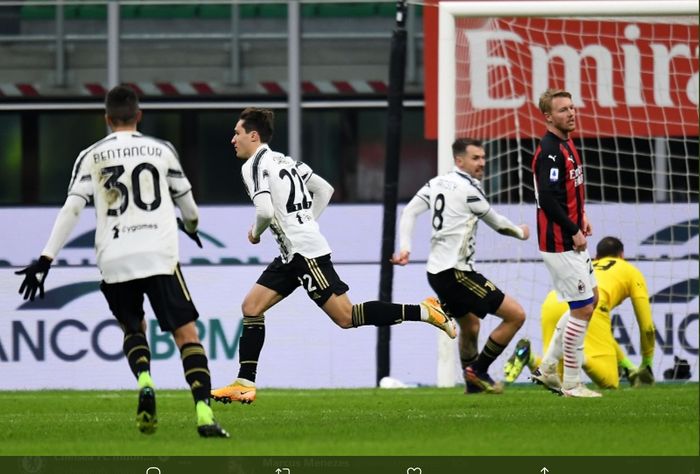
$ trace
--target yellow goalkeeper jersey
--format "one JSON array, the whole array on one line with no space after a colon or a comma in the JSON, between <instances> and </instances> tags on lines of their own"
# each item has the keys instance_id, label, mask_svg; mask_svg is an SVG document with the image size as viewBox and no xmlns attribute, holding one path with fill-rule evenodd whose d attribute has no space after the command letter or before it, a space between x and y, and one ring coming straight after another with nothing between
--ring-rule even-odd
<instances>
[{"instance_id":1,"label":"yellow goalkeeper jersey","mask_svg":"<svg viewBox=\"0 0 700 474\"><path fill-rule=\"evenodd\" d=\"M596 309L610 317L610 312L627 298L631 299L635 314L640 330L640 341L642 357L653 356L655 340L655 333L646 281L640 270L633 265L621 258L613 257L605 257L593 262L595 276L598 283L599 299Z\"/></svg>"}]
</instances>

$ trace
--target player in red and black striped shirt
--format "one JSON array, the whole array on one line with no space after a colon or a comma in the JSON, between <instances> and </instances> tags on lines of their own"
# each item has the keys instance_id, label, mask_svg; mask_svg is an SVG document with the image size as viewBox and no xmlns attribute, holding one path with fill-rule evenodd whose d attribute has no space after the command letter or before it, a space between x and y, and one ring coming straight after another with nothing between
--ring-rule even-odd
<instances>
[{"instance_id":1,"label":"player in red and black striped shirt","mask_svg":"<svg viewBox=\"0 0 700 474\"><path fill-rule=\"evenodd\" d=\"M533 159L533 171L538 202L537 217L538 241L540 250L544 252L561 252L577 249L573 237L579 237L579 246L585 247L585 235L581 229L585 229L583 165L571 138L564 140L549 130L542 139Z\"/></svg>"},{"instance_id":2,"label":"player in red and black striped shirt","mask_svg":"<svg viewBox=\"0 0 700 474\"><path fill-rule=\"evenodd\" d=\"M540 366L533 375L533 380L567 396L578 397L596 397L601 395L586 388L580 381L580 374L583 361L583 340L597 300L597 285L587 247L586 236L592 235L592 228L586 216L584 206L585 193L582 161L569 135L575 128L575 109L569 91L549 89L540 96L539 106L546 120L547 131L536 151L532 164L537 205L537 224L539 248L545 264L551 274L554 286L560 299L568 302L571 314L562 317ZM564 376L562 384L556 371L557 365L562 356L564 360Z\"/></svg>"}]
</instances>

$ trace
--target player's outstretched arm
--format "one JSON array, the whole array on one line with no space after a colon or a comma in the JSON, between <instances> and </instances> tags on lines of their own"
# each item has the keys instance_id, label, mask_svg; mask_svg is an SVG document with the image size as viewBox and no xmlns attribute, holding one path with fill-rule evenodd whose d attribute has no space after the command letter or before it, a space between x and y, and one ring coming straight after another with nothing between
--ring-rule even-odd
<instances>
[{"instance_id":1,"label":"player's outstretched arm","mask_svg":"<svg viewBox=\"0 0 700 474\"><path fill-rule=\"evenodd\" d=\"M399 225L400 245L400 250L391 257L391 262L400 265L406 265L409 261L411 246L412 235L417 217L430 209L429 205L425 197L415 195L404 208L402 212Z\"/></svg>"},{"instance_id":2,"label":"player's outstretched arm","mask_svg":"<svg viewBox=\"0 0 700 474\"><path fill-rule=\"evenodd\" d=\"M390 262L394 264L403 266L409 263L410 259L410 252L406 250L401 250L393 255L390 260Z\"/></svg>"},{"instance_id":3,"label":"player's outstretched arm","mask_svg":"<svg viewBox=\"0 0 700 474\"><path fill-rule=\"evenodd\" d=\"M203 246L197 230L197 221L188 221L189 225L179 217L176 220L179 229L195 242L199 248L203 248Z\"/></svg>"},{"instance_id":4,"label":"player's outstretched arm","mask_svg":"<svg viewBox=\"0 0 700 474\"><path fill-rule=\"evenodd\" d=\"M174 201L180 210L182 218L177 218L177 222L178 228L197 244L202 249L202 243L197 231L198 225L198 209L191 191L174 199Z\"/></svg>"},{"instance_id":5,"label":"player's outstretched arm","mask_svg":"<svg viewBox=\"0 0 700 474\"><path fill-rule=\"evenodd\" d=\"M15 272L15 274L25 276L21 284L18 292L23 295L24 300L34 301L37 291L40 298L44 299L44 283L48 274L52 260L42 254L38 260L21 270Z\"/></svg>"},{"instance_id":6,"label":"player's outstretched arm","mask_svg":"<svg viewBox=\"0 0 700 474\"><path fill-rule=\"evenodd\" d=\"M506 217L496 212L493 208L489 208L486 214L482 215L481 219L494 230L501 234L516 238L522 240L526 240L530 237L529 226L526 224L516 225Z\"/></svg>"},{"instance_id":7,"label":"player's outstretched arm","mask_svg":"<svg viewBox=\"0 0 700 474\"><path fill-rule=\"evenodd\" d=\"M85 199L76 195L69 195L57 216L48 241L38 260L25 268L14 273L25 276L18 293L23 294L23 299L34 300L38 292L40 298L44 299L44 283L48 274L52 261L62 248L78 221L80 214L86 203Z\"/></svg>"},{"instance_id":8,"label":"player's outstretched arm","mask_svg":"<svg viewBox=\"0 0 700 474\"><path fill-rule=\"evenodd\" d=\"M45 255L51 259L55 258L62 248L79 220L80 214L87 203L84 198L76 195L69 195L63 205L57 216L49 238L41 255Z\"/></svg>"},{"instance_id":9,"label":"player's outstretched arm","mask_svg":"<svg viewBox=\"0 0 700 474\"><path fill-rule=\"evenodd\" d=\"M529 239L530 233L529 227L528 225L523 223L524 224L521 224L517 227L520 227L523 233L523 237L522 240L526 240Z\"/></svg>"}]
</instances>

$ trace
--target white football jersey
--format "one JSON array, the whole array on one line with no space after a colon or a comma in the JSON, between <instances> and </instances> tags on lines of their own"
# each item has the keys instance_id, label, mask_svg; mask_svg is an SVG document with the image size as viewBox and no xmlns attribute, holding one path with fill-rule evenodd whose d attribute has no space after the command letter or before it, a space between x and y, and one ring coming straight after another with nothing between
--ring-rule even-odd
<instances>
[{"instance_id":1,"label":"white football jersey","mask_svg":"<svg viewBox=\"0 0 700 474\"><path fill-rule=\"evenodd\" d=\"M164 274L173 274L177 263L179 253L176 218L173 199L190 192L191 186L182 170L176 151L170 143L132 131L122 131L113 133L82 151L75 162L68 194L82 197L88 202L94 200L97 223L95 238L97 262L105 282L114 283Z\"/></svg>"},{"instance_id":2,"label":"white football jersey","mask_svg":"<svg viewBox=\"0 0 700 474\"><path fill-rule=\"evenodd\" d=\"M418 191L417 196L425 201L430 207L432 228L431 249L427 265L427 272L434 274L452 268L464 271L474 271L473 257L475 252L477 225L480 217L484 216L489 212L490 206L477 180L466 173L456 170L449 173L432 179Z\"/></svg>"},{"instance_id":3,"label":"white football jersey","mask_svg":"<svg viewBox=\"0 0 700 474\"><path fill-rule=\"evenodd\" d=\"M296 253L308 258L315 258L332 252L325 238L320 232L319 227L312 213L312 197L306 185L313 172L309 166L277 152L272 151L267 145L262 145L251 158L244 163L241 169L242 177L248 194L252 201L259 193L270 193L274 214L270 228L279 246L282 259L288 263Z\"/></svg>"}]
</instances>

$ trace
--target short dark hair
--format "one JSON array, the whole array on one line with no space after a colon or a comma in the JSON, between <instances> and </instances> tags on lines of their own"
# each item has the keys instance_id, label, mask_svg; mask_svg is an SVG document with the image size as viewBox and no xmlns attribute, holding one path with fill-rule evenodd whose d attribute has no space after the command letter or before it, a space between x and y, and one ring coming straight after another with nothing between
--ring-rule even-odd
<instances>
[{"instance_id":1,"label":"short dark hair","mask_svg":"<svg viewBox=\"0 0 700 474\"><path fill-rule=\"evenodd\" d=\"M468 146L473 146L483 148L483 144L480 140L469 138L459 138L454 141L452 145L452 149L453 157L456 157L457 155L465 153Z\"/></svg>"},{"instance_id":2,"label":"short dark hair","mask_svg":"<svg viewBox=\"0 0 700 474\"><path fill-rule=\"evenodd\" d=\"M596 259L608 257L618 257L622 254L624 250L624 246L620 239L612 236L606 236L599 241L596 248Z\"/></svg>"},{"instance_id":3,"label":"short dark hair","mask_svg":"<svg viewBox=\"0 0 700 474\"><path fill-rule=\"evenodd\" d=\"M137 119L139 110L139 103L138 98L135 92L131 87L124 85L118 85L111 89L106 96L105 107L107 116L111 119L114 124L118 125L133 124Z\"/></svg>"},{"instance_id":4,"label":"short dark hair","mask_svg":"<svg viewBox=\"0 0 700 474\"><path fill-rule=\"evenodd\" d=\"M250 107L243 110L238 119L244 122L242 125L246 132L256 131L259 135L262 143L268 143L271 141L274 131L274 111L267 109Z\"/></svg>"}]
</instances>

